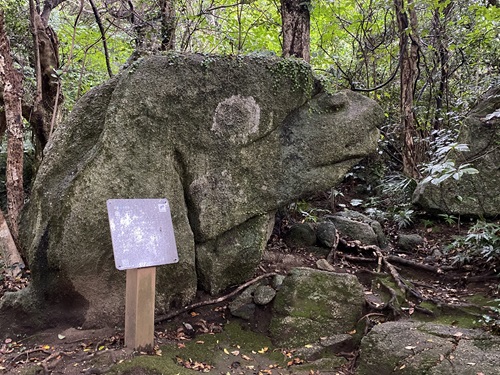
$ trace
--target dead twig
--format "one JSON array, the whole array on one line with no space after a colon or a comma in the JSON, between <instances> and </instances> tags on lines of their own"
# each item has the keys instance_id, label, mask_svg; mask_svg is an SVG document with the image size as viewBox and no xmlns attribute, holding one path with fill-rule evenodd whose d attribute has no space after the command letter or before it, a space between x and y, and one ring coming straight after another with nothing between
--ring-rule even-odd
<instances>
[{"instance_id":1,"label":"dead twig","mask_svg":"<svg viewBox=\"0 0 500 375\"><path fill-rule=\"evenodd\" d=\"M219 303L224 301L232 297L237 294L244 289L249 286L260 280L277 275L277 273L273 272L271 273L267 273L259 276L241 285L234 290L228 294L215 299L212 299L198 302L184 307L180 309L158 317L155 320L155 324L172 318L183 313L198 307L210 305Z\"/></svg>"}]
</instances>

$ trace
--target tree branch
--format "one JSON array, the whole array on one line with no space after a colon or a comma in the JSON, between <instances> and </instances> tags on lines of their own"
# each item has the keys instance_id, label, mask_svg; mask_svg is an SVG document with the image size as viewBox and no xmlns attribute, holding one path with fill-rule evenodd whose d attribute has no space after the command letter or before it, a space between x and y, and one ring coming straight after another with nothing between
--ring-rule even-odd
<instances>
[{"instance_id":1,"label":"tree branch","mask_svg":"<svg viewBox=\"0 0 500 375\"><path fill-rule=\"evenodd\" d=\"M91 6L98 26L100 31L103 45L107 70L110 79L113 75L110 63L109 54L108 50L106 37L104 28L97 8L93 0L89 0L89 2Z\"/></svg>"}]
</instances>

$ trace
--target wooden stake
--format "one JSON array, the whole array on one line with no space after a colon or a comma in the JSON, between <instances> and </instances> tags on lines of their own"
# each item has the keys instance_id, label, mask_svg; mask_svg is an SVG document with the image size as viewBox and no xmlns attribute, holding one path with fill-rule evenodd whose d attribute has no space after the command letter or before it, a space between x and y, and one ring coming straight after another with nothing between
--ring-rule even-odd
<instances>
[{"instance_id":1,"label":"wooden stake","mask_svg":"<svg viewBox=\"0 0 500 375\"><path fill-rule=\"evenodd\" d=\"M154 344L154 318L155 296L155 289L156 267L147 267L149 268L128 269L126 275L126 295L125 318L125 346L132 349L145 351L149 351L153 350Z\"/></svg>"}]
</instances>

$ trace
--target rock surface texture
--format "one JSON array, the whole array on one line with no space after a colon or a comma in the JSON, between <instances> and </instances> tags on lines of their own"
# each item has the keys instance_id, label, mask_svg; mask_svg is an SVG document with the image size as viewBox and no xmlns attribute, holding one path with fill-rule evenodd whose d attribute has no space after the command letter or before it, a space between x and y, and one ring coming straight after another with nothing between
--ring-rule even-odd
<instances>
[{"instance_id":1,"label":"rock surface texture","mask_svg":"<svg viewBox=\"0 0 500 375\"><path fill-rule=\"evenodd\" d=\"M354 275L329 272L302 267L292 269L285 279L274 300L273 311L270 327L271 338L277 346L288 347L297 347L317 342L323 337L331 337L354 330L357 322L361 318L365 301L363 288Z\"/></svg>"},{"instance_id":2,"label":"rock surface texture","mask_svg":"<svg viewBox=\"0 0 500 375\"><path fill-rule=\"evenodd\" d=\"M465 175L458 181L450 178L437 186L430 183L421 183L417 186L413 198L414 203L429 212L442 212L451 214L468 215L483 217L492 217L500 215L500 87L495 87L487 92L465 120L458 139L458 143L467 144L470 151L454 156L458 164L469 163L478 170L479 174Z\"/></svg>"},{"instance_id":3,"label":"rock surface texture","mask_svg":"<svg viewBox=\"0 0 500 375\"><path fill-rule=\"evenodd\" d=\"M166 55L139 60L113 79L90 92L80 100L68 120L58 128L34 183L31 199L23 212L21 241L33 275L32 295L38 296L40 302L63 307L66 313L72 311L74 320L88 327L120 323L123 318L125 272L115 270L105 200L112 198L167 198L170 203L179 257L179 264L159 267L157 271L157 307L160 312L186 304L193 298L198 285L212 294L245 280L253 274L267 240L275 209L303 195L333 186L360 159L375 150L378 136L377 125L383 121L383 112L372 100L348 91L327 95L313 76L309 66L299 61L265 57L224 57L193 55Z\"/></svg>"},{"instance_id":4,"label":"rock surface texture","mask_svg":"<svg viewBox=\"0 0 500 375\"><path fill-rule=\"evenodd\" d=\"M391 374L418 375L422 374L437 375L448 375L497 374L500 367L500 339L480 330L461 329L437 324L404 321L382 323L376 326L362 339L360 356L358 360L359 365L356 375Z\"/></svg>"}]
</instances>

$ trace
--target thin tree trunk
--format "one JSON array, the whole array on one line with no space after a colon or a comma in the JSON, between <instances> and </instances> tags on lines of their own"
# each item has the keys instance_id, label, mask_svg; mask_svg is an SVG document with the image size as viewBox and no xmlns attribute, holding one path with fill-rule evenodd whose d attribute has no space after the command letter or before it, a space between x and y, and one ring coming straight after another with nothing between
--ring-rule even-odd
<instances>
[{"instance_id":1,"label":"thin tree trunk","mask_svg":"<svg viewBox=\"0 0 500 375\"><path fill-rule=\"evenodd\" d=\"M438 88L434 96L436 103L436 109L434 121L434 128L438 129L442 126L443 118L448 110L446 109L447 105L449 73L449 62L448 37L446 27L446 23L454 5L454 2L449 2L442 10L441 7L443 0L439 0L438 5L434 11L432 23L434 33L433 45L440 69L439 81Z\"/></svg>"},{"instance_id":2,"label":"thin tree trunk","mask_svg":"<svg viewBox=\"0 0 500 375\"><path fill-rule=\"evenodd\" d=\"M160 0L161 24L161 50L166 51L175 49L175 38L177 22L174 0Z\"/></svg>"},{"instance_id":3,"label":"thin tree trunk","mask_svg":"<svg viewBox=\"0 0 500 375\"><path fill-rule=\"evenodd\" d=\"M59 68L59 42L56 34L52 28L47 24L52 10L66 0L45 0L43 11L39 14L35 5L34 0L30 0L30 19L34 43L35 69L37 84L37 93L32 112L29 121L37 137L37 154L40 158L43 149L50 138L51 130L55 127L55 123L60 112L63 99L60 88L60 81L55 73Z\"/></svg>"},{"instance_id":4,"label":"thin tree trunk","mask_svg":"<svg viewBox=\"0 0 500 375\"><path fill-rule=\"evenodd\" d=\"M14 68L10 50L10 44L5 31L4 25L3 10L0 9L0 78L3 88L3 96L8 139L7 152L6 182L7 196L8 216L12 237L17 240L18 233L18 218L24 202L23 175L23 134L22 111L22 74Z\"/></svg>"},{"instance_id":5,"label":"thin tree trunk","mask_svg":"<svg viewBox=\"0 0 500 375\"><path fill-rule=\"evenodd\" d=\"M417 20L413 0L409 0L405 6L404 0L394 0L399 36L400 63L401 67L400 72L400 100L401 122L403 134L403 172L408 176L414 178L419 177L418 164L421 158L421 153L414 142L419 140L416 123L415 114L413 109L415 88L418 71L418 59L419 47L416 34Z\"/></svg>"},{"instance_id":6,"label":"thin tree trunk","mask_svg":"<svg viewBox=\"0 0 500 375\"><path fill-rule=\"evenodd\" d=\"M310 62L310 13L309 11L310 1L306 0L281 0L282 35L283 37L282 53L284 57L288 57L293 56L304 59L306 62Z\"/></svg>"},{"instance_id":7,"label":"thin tree trunk","mask_svg":"<svg viewBox=\"0 0 500 375\"><path fill-rule=\"evenodd\" d=\"M92 8L96 22L100 30L104 53L107 70L110 79L113 75L110 62L109 54L107 44L107 40L105 30L98 10L93 0L89 0L89 2Z\"/></svg>"}]
</instances>

